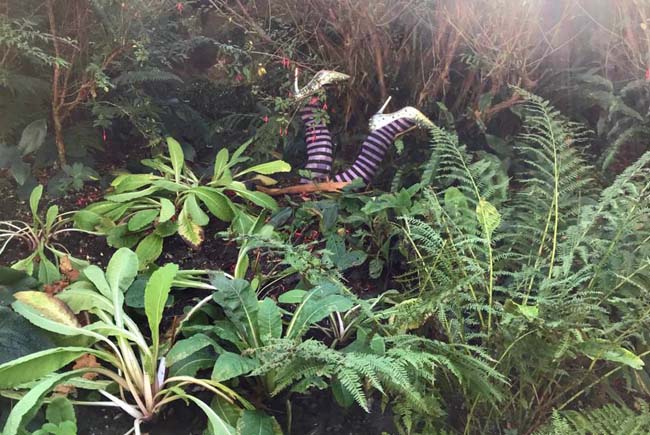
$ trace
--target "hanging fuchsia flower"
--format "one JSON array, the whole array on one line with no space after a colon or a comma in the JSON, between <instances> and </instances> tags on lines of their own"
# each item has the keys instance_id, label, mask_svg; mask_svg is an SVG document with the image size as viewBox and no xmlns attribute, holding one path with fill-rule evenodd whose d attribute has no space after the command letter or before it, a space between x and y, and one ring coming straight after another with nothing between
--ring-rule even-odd
<instances>
[{"instance_id":1,"label":"hanging fuchsia flower","mask_svg":"<svg viewBox=\"0 0 650 435\"><path fill-rule=\"evenodd\" d=\"M180 15L183 12L184 8L184 4L181 2L177 2L176 4L176 8Z\"/></svg>"},{"instance_id":2,"label":"hanging fuchsia flower","mask_svg":"<svg viewBox=\"0 0 650 435\"><path fill-rule=\"evenodd\" d=\"M650 81L650 69L649 67L646 71L645 75L645 79L646 81Z\"/></svg>"},{"instance_id":3,"label":"hanging fuchsia flower","mask_svg":"<svg viewBox=\"0 0 650 435\"><path fill-rule=\"evenodd\" d=\"M243 81L244 78L243 75L238 73L238 75L237 73L235 77L234 76L235 81L239 82Z\"/></svg>"},{"instance_id":4,"label":"hanging fuchsia flower","mask_svg":"<svg viewBox=\"0 0 650 435\"><path fill-rule=\"evenodd\" d=\"M291 61L286 57L282 57L281 62L281 63L284 68L290 69Z\"/></svg>"},{"instance_id":5,"label":"hanging fuchsia flower","mask_svg":"<svg viewBox=\"0 0 650 435\"><path fill-rule=\"evenodd\" d=\"M311 96L310 103L308 104L313 105L315 105L317 102L318 104L319 98L315 96L313 96L312 98Z\"/></svg>"},{"instance_id":6,"label":"hanging fuchsia flower","mask_svg":"<svg viewBox=\"0 0 650 435\"><path fill-rule=\"evenodd\" d=\"M323 110L327 110L328 108L328 106L326 102L325 102L322 107Z\"/></svg>"},{"instance_id":7,"label":"hanging fuchsia flower","mask_svg":"<svg viewBox=\"0 0 650 435\"><path fill-rule=\"evenodd\" d=\"M102 131L102 138L105 143L107 139L107 137L106 132L104 128Z\"/></svg>"},{"instance_id":8,"label":"hanging fuchsia flower","mask_svg":"<svg viewBox=\"0 0 650 435\"><path fill-rule=\"evenodd\" d=\"M269 119L269 117L265 115L262 119L264 122L264 123L268 123Z\"/></svg>"}]
</instances>

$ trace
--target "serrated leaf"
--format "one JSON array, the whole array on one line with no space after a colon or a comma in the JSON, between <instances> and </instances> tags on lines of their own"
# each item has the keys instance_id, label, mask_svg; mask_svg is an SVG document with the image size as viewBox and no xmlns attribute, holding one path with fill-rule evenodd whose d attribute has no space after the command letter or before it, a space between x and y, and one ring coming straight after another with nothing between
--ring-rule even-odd
<instances>
[{"instance_id":1,"label":"serrated leaf","mask_svg":"<svg viewBox=\"0 0 650 435\"><path fill-rule=\"evenodd\" d=\"M268 344L270 338L280 338L282 333L282 318L280 310L273 300L269 298L265 298L263 301L259 302L258 316L258 325L260 338L263 344Z\"/></svg>"},{"instance_id":2,"label":"serrated leaf","mask_svg":"<svg viewBox=\"0 0 650 435\"><path fill-rule=\"evenodd\" d=\"M478 220L482 227L487 238L490 239L494 231L500 224L501 220L501 216L498 212L496 208L489 202L481 198L476 208L476 213Z\"/></svg>"}]
</instances>

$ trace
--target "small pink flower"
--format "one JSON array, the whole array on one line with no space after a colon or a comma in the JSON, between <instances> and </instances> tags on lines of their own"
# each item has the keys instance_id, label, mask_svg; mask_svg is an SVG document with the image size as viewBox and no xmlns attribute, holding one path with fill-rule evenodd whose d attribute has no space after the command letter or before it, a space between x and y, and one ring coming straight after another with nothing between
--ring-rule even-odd
<instances>
[{"instance_id":1,"label":"small pink flower","mask_svg":"<svg viewBox=\"0 0 650 435\"><path fill-rule=\"evenodd\" d=\"M310 99L310 105L316 105L314 104L318 103L319 99L318 97L314 96Z\"/></svg>"},{"instance_id":2,"label":"small pink flower","mask_svg":"<svg viewBox=\"0 0 650 435\"><path fill-rule=\"evenodd\" d=\"M290 69L290 67L291 61L286 57L282 57L281 62L282 66L285 68Z\"/></svg>"},{"instance_id":3,"label":"small pink flower","mask_svg":"<svg viewBox=\"0 0 650 435\"><path fill-rule=\"evenodd\" d=\"M179 14L183 12L184 8L184 4L181 2L177 2L176 4L176 8L179 13Z\"/></svg>"},{"instance_id":4,"label":"small pink flower","mask_svg":"<svg viewBox=\"0 0 650 435\"><path fill-rule=\"evenodd\" d=\"M102 133L102 138L105 143L107 139L107 137L106 132L103 128Z\"/></svg>"},{"instance_id":5,"label":"small pink flower","mask_svg":"<svg viewBox=\"0 0 650 435\"><path fill-rule=\"evenodd\" d=\"M646 81L650 81L650 69L649 67L646 71L645 76Z\"/></svg>"},{"instance_id":6,"label":"small pink flower","mask_svg":"<svg viewBox=\"0 0 650 435\"><path fill-rule=\"evenodd\" d=\"M329 109L328 108L328 106L326 102L323 104L323 105L322 109L325 110Z\"/></svg>"},{"instance_id":7,"label":"small pink flower","mask_svg":"<svg viewBox=\"0 0 650 435\"><path fill-rule=\"evenodd\" d=\"M268 123L269 119L269 117L265 115L262 119L264 122L264 123Z\"/></svg>"},{"instance_id":8,"label":"small pink flower","mask_svg":"<svg viewBox=\"0 0 650 435\"><path fill-rule=\"evenodd\" d=\"M240 74L238 74L234 77L235 81L239 82L243 81L244 77Z\"/></svg>"}]
</instances>

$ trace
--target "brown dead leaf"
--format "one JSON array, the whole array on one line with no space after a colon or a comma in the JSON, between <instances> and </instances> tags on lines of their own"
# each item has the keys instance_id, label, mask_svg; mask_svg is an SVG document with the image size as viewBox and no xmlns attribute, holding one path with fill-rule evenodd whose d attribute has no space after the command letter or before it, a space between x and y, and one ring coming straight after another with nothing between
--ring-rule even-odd
<instances>
[{"instance_id":1,"label":"brown dead leaf","mask_svg":"<svg viewBox=\"0 0 650 435\"><path fill-rule=\"evenodd\" d=\"M52 296L57 294L59 293L69 285L69 281L67 279L63 279L58 281L57 281L50 284L47 284L43 286L43 291L48 294Z\"/></svg>"},{"instance_id":2,"label":"brown dead leaf","mask_svg":"<svg viewBox=\"0 0 650 435\"><path fill-rule=\"evenodd\" d=\"M59 261L59 268L61 272L70 282L75 281L79 278L80 272L73 267L69 257L64 255Z\"/></svg>"},{"instance_id":3,"label":"brown dead leaf","mask_svg":"<svg viewBox=\"0 0 650 435\"><path fill-rule=\"evenodd\" d=\"M101 366L97 361L96 357L91 354L85 354L76 360L74 365L73 370L84 368L97 368ZM99 374L92 372L88 372L83 375L83 378L91 380L95 379Z\"/></svg>"}]
</instances>

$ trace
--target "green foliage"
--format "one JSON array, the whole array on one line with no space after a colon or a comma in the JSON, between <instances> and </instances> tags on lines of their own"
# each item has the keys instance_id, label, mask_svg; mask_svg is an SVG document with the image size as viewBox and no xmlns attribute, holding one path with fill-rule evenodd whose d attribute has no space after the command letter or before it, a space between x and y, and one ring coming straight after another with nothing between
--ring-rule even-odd
<instances>
[{"instance_id":1,"label":"green foliage","mask_svg":"<svg viewBox=\"0 0 650 435\"><path fill-rule=\"evenodd\" d=\"M29 256L17 261L12 265L12 269L23 270L39 279L42 283L49 284L59 280L61 276L59 269L59 258L66 257L77 266L86 265L85 261L76 259L70 256L66 248L59 241L59 237L66 232L74 231L84 233L93 233L90 231L68 228L72 222L71 212L60 213L57 205L50 206L44 215L39 213L39 207L43 191L43 185L38 185L31 193L29 201L32 217L32 223L16 220L0 221L0 255L13 240L22 241L28 246Z\"/></svg>"},{"instance_id":2,"label":"green foliage","mask_svg":"<svg viewBox=\"0 0 650 435\"><path fill-rule=\"evenodd\" d=\"M58 435L77 435L77 422L76 417L72 403L66 397L57 397L48 404L46 412L47 423L33 433L35 435L45 435L49 434Z\"/></svg>"},{"instance_id":3,"label":"green foliage","mask_svg":"<svg viewBox=\"0 0 650 435\"><path fill-rule=\"evenodd\" d=\"M570 98L568 102L570 110L578 117L582 117L589 111L597 110L597 117L593 121L593 128L598 136L599 142L597 151L599 156L598 165L605 175L612 169L620 172L611 166L619 159L626 161L632 158L638 158L647 147L647 137L650 132L650 81L641 78L634 80L614 81L604 76L599 68L593 68L574 75L570 84L557 89L564 94L558 98L562 101L566 95Z\"/></svg>"},{"instance_id":4,"label":"green foliage","mask_svg":"<svg viewBox=\"0 0 650 435\"><path fill-rule=\"evenodd\" d=\"M36 291L21 291L13 294L16 299L12 306L16 312L41 329L66 338L65 345L28 354L0 365L0 388L21 398L9 415L3 431L7 435L17 434L28 422L33 410L39 409L45 395L59 383L66 382L84 389L97 390L108 400L105 405L119 407L134 418L134 426L138 432L140 422L148 420L167 403L180 399L191 400L206 412L213 427L223 427L218 433L235 434L234 430L200 400L182 390L188 383L202 386L232 402L238 401L250 409L250 405L233 391L218 382L188 377L167 376L165 358L158 358L169 347L161 341L160 326L165 302L179 270L175 264L168 264L157 270L150 276L144 291L144 308L150 330L151 346L143 333L127 313L124 306L124 294L136 278L138 267L137 254L123 247L117 251L110 260L105 272L93 264L82 271L82 279L74 283L56 296ZM88 364L78 369L65 369L69 363L87 354L101 361L101 365ZM111 394L115 386L126 389L135 403L131 404ZM83 312L92 320L83 327L75 316ZM48 410L48 418L51 423L64 424L61 418ZM94 371L98 378L82 379L82 374ZM55 430L50 426L46 425L42 430Z\"/></svg>"},{"instance_id":5,"label":"green foliage","mask_svg":"<svg viewBox=\"0 0 650 435\"><path fill-rule=\"evenodd\" d=\"M650 420L647 404L642 403L640 407L640 414L629 408L615 405L607 405L598 409L579 411L569 411L561 413L553 412L552 422L535 433L535 435L567 435L571 434L582 435L596 434L609 435L639 435L648 433L650 429Z\"/></svg>"},{"instance_id":6,"label":"green foliage","mask_svg":"<svg viewBox=\"0 0 650 435\"><path fill-rule=\"evenodd\" d=\"M200 246L204 238L204 228L211 220L205 209L217 219L228 222L253 221L245 206L233 201L229 195L233 195L266 209L273 209L277 207L275 200L261 192L249 191L239 179L248 173L270 174L289 171L290 167L282 161L275 161L239 170L237 166L249 160L242 155L248 144L241 145L231 156L227 149L222 149L216 157L212 176L204 183L185 162L183 151L179 143L171 138L167 138L169 156L162 155L154 159L143 160L144 164L160 174L126 174L118 176L112 183L114 192L106 196L105 200L91 205L75 215L75 222L79 228L96 231L106 235L109 245L116 247L134 247L143 268L161 256L164 238L176 234L180 235L187 244L194 248Z\"/></svg>"},{"instance_id":7,"label":"green foliage","mask_svg":"<svg viewBox=\"0 0 650 435\"><path fill-rule=\"evenodd\" d=\"M543 408L564 408L598 384L608 384L613 373L642 369L646 347L647 311L650 301L642 290L648 281L648 229L646 224L650 211L650 153L646 153L603 190L588 176L591 170L575 147L583 137L580 127L565 120L548 102L519 90L524 98L521 109L524 125L517 142L512 183L519 188L504 192L488 180L502 180L500 164L488 159L474 160L453 135L435 127L432 132L434 150L429 169L440 181L436 189L424 192L431 215L427 220L405 216L403 225L404 237L410 245L411 270L401 278L404 285L413 291L397 306L396 325L403 330L417 329L427 324L437 325L450 343L480 343L481 348L499 362L494 367L514 381L507 406L472 409L468 414L466 426L477 432L503 429L502 422L523 431L537 426L546 416ZM556 384L563 388L545 388L541 397L538 389ZM587 371L579 367L587 363ZM476 416L492 416L484 420Z\"/></svg>"}]
</instances>

